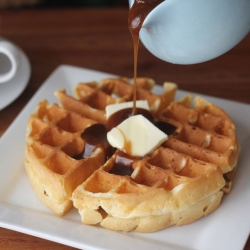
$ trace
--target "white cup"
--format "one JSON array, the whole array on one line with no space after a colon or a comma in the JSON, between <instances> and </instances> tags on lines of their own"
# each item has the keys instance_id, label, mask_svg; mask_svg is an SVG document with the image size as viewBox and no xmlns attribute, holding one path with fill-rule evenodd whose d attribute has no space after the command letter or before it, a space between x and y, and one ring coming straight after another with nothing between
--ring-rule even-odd
<instances>
[{"instance_id":1,"label":"white cup","mask_svg":"<svg viewBox=\"0 0 250 250\"><path fill-rule=\"evenodd\" d=\"M150 52L157 57L165 61L178 64L192 64L207 61L217 57L228 51L241 41L250 31L250 0L165 0L149 13L143 24L140 34L141 41ZM135 0L129 0L130 8Z\"/></svg>"},{"instance_id":2,"label":"white cup","mask_svg":"<svg viewBox=\"0 0 250 250\"><path fill-rule=\"evenodd\" d=\"M11 80L16 74L20 65L20 61L21 59L20 55L20 51L15 45L8 41L1 38L0 39L0 84L2 84L7 82Z\"/></svg>"}]
</instances>

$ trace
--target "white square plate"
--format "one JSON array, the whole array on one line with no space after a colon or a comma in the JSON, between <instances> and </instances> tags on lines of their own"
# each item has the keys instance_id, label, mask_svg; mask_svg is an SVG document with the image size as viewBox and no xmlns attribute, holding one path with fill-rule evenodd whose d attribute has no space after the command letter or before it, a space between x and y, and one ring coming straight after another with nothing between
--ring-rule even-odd
<instances>
[{"instance_id":1,"label":"white square plate","mask_svg":"<svg viewBox=\"0 0 250 250\"><path fill-rule=\"evenodd\" d=\"M223 198L221 206L211 214L189 225L178 227L174 226L155 233L142 234L133 232L128 233L114 232L95 226L82 225L77 210L73 209L65 216L60 218L55 215L38 200L31 187L24 168L25 133L28 117L34 110L39 101L46 99L50 102L58 102L54 96L54 91L61 88L65 88L67 92L71 94L72 88L79 82L91 81L113 76L105 73L64 65L57 68L41 87L7 130L0 140L0 226L3 227L75 247L83 249L104 249L115 250L142 249L146 250L159 249L181 249L206 250L217 249L238 250L243 248L250 231L250 156L250 106L248 105L206 96L204 97L224 109L235 122L239 140L242 148L232 192ZM158 94L163 91L162 87L156 86L153 91ZM183 91L178 91L176 99L180 98L187 93Z\"/></svg>"}]
</instances>

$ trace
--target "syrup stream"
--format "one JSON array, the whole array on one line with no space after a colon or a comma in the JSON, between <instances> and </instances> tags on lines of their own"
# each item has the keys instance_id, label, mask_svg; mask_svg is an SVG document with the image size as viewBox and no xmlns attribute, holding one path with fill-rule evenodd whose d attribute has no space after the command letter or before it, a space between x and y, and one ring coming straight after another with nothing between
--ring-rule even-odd
<instances>
[{"instance_id":1,"label":"syrup stream","mask_svg":"<svg viewBox=\"0 0 250 250\"><path fill-rule=\"evenodd\" d=\"M128 20L128 24L130 32L132 36L134 49L134 82L133 103L133 111L132 115L136 115L137 113L136 104L137 84L136 82L137 74L138 50L139 46L139 33L143 24L144 21L148 14L158 5L165 0L135 0L133 5L129 12Z\"/></svg>"}]
</instances>

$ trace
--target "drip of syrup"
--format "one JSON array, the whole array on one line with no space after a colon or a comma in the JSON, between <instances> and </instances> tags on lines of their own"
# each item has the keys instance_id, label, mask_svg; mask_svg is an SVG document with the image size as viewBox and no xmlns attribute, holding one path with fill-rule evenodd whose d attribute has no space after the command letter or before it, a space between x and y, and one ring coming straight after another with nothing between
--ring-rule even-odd
<instances>
[{"instance_id":1,"label":"drip of syrup","mask_svg":"<svg viewBox=\"0 0 250 250\"><path fill-rule=\"evenodd\" d=\"M108 142L107 139L107 131L105 125L101 124L94 124L89 127L85 129L81 136L85 143L85 145L83 151L79 154L73 157L73 158L78 159L82 159L87 157L91 155L94 150L98 147L103 147L101 148L105 151L106 159L108 159L113 155L114 151L114 150Z\"/></svg>"},{"instance_id":2,"label":"drip of syrup","mask_svg":"<svg viewBox=\"0 0 250 250\"><path fill-rule=\"evenodd\" d=\"M133 171L132 164L136 159L135 157L130 156L125 153L121 151L118 151L116 154L115 161L113 166L109 172L109 173L117 175L125 176L126 175L131 175Z\"/></svg>"},{"instance_id":3,"label":"drip of syrup","mask_svg":"<svg viewBox=\"0 0 250 250\"><path fill-rule=\"evenodd\" d=\"M143 23L148 14L158 5L165 0L135 0L133 5L129 12L128 21L128 23L129 29L133 39L134 51L134 82L133 103L133 115L137 115L136 102L136 97L137 87L136 83L137 73L138 50L139 44L139 33L141 29Z\"/></svg>"}]
</instances>

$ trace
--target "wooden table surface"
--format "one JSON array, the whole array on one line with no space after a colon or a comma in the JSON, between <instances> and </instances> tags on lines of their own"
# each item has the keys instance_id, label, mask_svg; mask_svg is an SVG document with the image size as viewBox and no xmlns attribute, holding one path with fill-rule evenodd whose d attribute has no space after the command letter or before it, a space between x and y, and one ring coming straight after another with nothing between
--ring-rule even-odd
<instances>
[{"instance_id":1,"label":"wooden table surface","mask_svg":"<svg viewBox=\"0 0 250 250\"><path fill-rule=\"evenodd\" d=\"M20 96L11 104L0 112L0 137L5 131L39 87L58 65L68 64L129 77L133 77L133 49L132 40L127 25L127 18L128 10L125 8L115 9L45 9L35 10L29 9L1 11L0 16L0 35L12 41L22 48L29 58L32 69L32 74L28 86ZM206 94L250 104L250 34L244 40L229 52L218 58L207 62L195 65L175 65L164 62L154 57L141 44L139 50L138 75L154 78L158 84L162 84L165 80L177 83L181 89ZM74 249L67 246L2 228L0 228L0 249ZM250 250L250 239L248 239L244 250Z\"/></svg>"}]
</instances>

